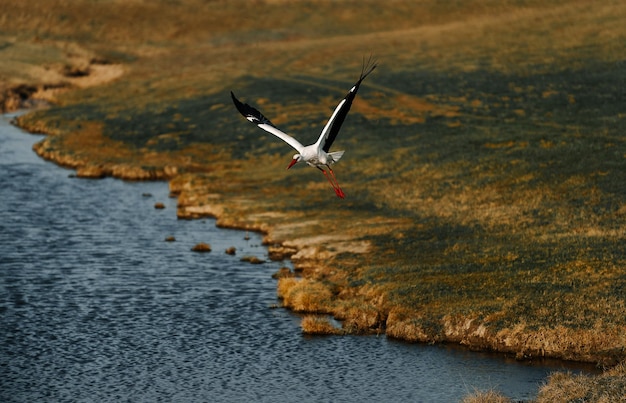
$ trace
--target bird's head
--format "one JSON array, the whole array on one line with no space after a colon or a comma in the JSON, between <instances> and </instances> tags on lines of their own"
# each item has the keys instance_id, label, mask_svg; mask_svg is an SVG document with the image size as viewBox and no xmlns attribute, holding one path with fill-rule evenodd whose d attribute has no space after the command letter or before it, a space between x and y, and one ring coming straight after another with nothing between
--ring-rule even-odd
<instances>
[{"instance_id":1,"label":"bird's head","mask_svg":"<svg viewBox=\"0 0 626 403\"><path fill-rule=\"evenodd\" d=\"M294 154L293 158L289 165L288 165L287 169L289 169L294 166L294 165L302 160L302 156L299 154Z\"/></svg>"}]
</instances>

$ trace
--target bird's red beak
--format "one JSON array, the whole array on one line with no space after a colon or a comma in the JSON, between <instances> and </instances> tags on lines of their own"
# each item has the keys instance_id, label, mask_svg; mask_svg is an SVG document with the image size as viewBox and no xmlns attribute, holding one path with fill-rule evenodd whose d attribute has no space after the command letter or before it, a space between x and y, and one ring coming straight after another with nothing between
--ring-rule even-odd
<instances>
[{"instance_id":1,"label":"bird's red beak","mask_svg":"<svg viewBox=\"0 0 626 403\"><path fill-rule=\"evenodd\" d=\"M289 169L298 162L298 159L295 158L293 159L292 160L288 166L287 169Z\"/></svg>"}]
</instances>

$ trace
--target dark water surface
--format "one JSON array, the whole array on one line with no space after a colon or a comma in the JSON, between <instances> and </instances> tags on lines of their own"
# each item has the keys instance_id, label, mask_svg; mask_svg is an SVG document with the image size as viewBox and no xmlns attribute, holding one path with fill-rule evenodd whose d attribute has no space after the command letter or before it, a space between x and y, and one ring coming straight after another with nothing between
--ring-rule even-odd
<instances>
[{"instance_id":1,"label":"dark water surface","mask_svg":"<svg viewBox=\"0 0 626 403\"><path fill-rule=\"evenodd\" d=\"M112 179L86 180L67 177L71 172L39 159L30 149L38 137L26 134L8 124L8 115L0 120L0 402L69 401L92 402L117 401L148 402L263 401L393 401L454 402L477 389L496 389L517 400L531 399L549 372L560 368L560 364L534 366L491 355L472 353L459 349L403 343L380 337L304 337L300 332L298 318L283 309L271 309L277 302L272 274L287 261L253 265L238 261L244 255L267 256L256 233L246 242L243 232L217 229L213 220L179 221L175 214L176 200L169 199L166 183L130 183ZM213 252L205 255L189 251L198 241L212 244ZM228 246L238 247L237 257L223 253ZM156 201L165 202L165 210L153 209ZM171 234L177 242L163 242Z\"/></svg>"}]
</instances>

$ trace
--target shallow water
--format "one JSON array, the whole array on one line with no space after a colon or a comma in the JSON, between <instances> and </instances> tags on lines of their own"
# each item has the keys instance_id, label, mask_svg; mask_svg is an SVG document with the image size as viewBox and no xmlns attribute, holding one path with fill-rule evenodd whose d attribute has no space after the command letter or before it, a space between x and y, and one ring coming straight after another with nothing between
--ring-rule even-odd
<instances>
[{"instance_id":1,"label":"shallow water","mask_svg":"<svg viewBox=\"0 0 626 403\"><path fill-rule=\"evenodd\" d=\"M112 179L88 180L67 177L72 172L40 160L30 149L38 137L26 134L9 125L7 115L0 122L0 398L1 402L64 401L202 402L207 401L410 401L439 402L456 401L477 389L497 389L516 400L530 400L550 372L561 368L561 364L529 365L500 356L467 352L463 349L409 344L375 336L305 337L300 333L298 317L285 310L272 308L277 302L272 273L289 262L269 262L260 266L239 262L244 254L268 258L257 233L246 241L242 232L215 228L214 220L176 220L176 201L169 198L166 183L130 183ZM214 252L204 254L189 251L198 242L211 243ZM224 249L237 246L237 256L226 255ZM162 211L153 207L157 201L167 205ZM167 236L175 236L176 242L164 242Z\"/></svg>"}]
</instances>

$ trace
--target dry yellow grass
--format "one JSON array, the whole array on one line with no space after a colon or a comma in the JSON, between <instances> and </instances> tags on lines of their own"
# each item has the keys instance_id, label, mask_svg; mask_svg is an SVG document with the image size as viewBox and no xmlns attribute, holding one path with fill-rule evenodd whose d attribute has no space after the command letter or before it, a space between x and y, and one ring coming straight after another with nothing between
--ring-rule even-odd
<instances>
[{"instance_id":1,"label":"dry yellow grass","mask_svg":"<svg viewBox=\"0 0 626 403\"><path fill-rule=\"evenodd\" d=\"M329 318L325 316L313 315L307 315L302 318L301 323L302 332L306 334L317 335L336 335L343 334L342 329L336 327L330 322Z\"/></svg>"},{"instance_id":2,"label":"dry yellow grass","mask_svg":"<svg viewBox=\"0 0 626 403\"><path fill-rule=\"evenodd\" d=\"M504 396L498 392L491 390L487 391L478 391L466 397L461 401L464 403L510 403L512 400Z\"/></svg>"},{"instance_id":3,"label":"dry yellow grass","mask_svg":"<svg viewBox=\"0 0 626 403\"><path fill-rule=\"evenodd\" d=\"M300 279L292 277L284 277L278 279L277 286L277 296L284 300L292 289L297 285Z\"/></svg>"},{"instance_id":4,"label":"dry yellow grass","mask_svg":"<svg viewBox=\"0 0 626 403\"><path fill-rule=\"evenodd\" d=\"M550 376L547 383L541 387L537 399L537 403L568 402L597 402L601 403L626 402L626 362L622 362L611 369L598 376L575 375L570 373L556 373Z\"/></svg>"},{"instance_id":5,"label":"dry yellow grass","mask_svg":"<svg viewBox=\"0 0 626 403\"><path fill-rule=\"evenodd\" d=\"M283 305L297 312L314 312L323 313L328 312L328 308L332 299L332 293L328 287L320 282L308 279L286 278L278 278L277 294L283 301Z\"/></svg>"}]
</instances>

